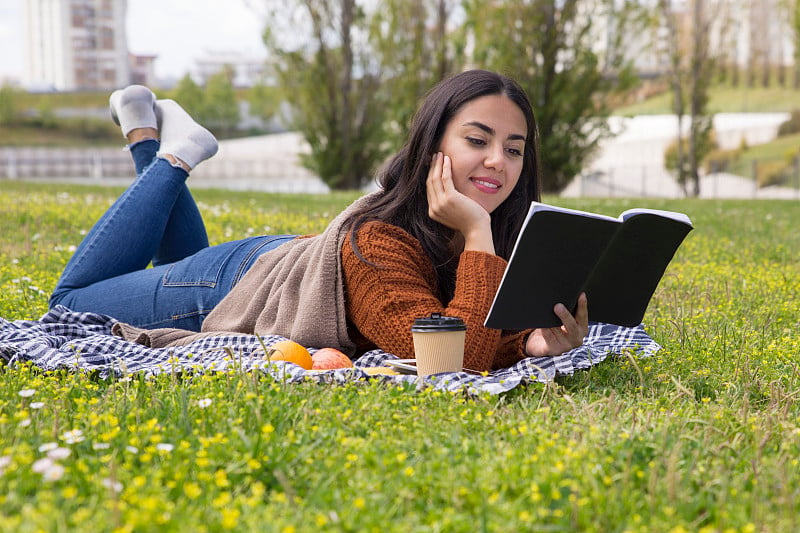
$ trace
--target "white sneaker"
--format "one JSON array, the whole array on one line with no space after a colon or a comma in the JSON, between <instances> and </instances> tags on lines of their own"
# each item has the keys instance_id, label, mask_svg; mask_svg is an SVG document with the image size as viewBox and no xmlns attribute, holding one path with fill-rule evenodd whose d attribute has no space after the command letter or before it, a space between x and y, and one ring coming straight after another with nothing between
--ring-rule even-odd
<instances>
[{"instance_id":1,"label":"white sneaker","mask_svg":"<svg viewBox=\"0 0 800 533\"><path fill-rule=\"evenodd\" d=\"M131 85L126 88L114 91L110 96L109 101L111 116L114 122L121 127L123 136L127 136L132 129L148 127L158 129L159 125L156 117L155 108L156 97L150 89L141 85Z\"/></svg>"},{"instance_id":2,"label":"white sneaker","mask_svg":"<svg viewBox=\"0 0 800 533\"><path fill-rule=\"evenodd\" d=\"M169 154L181 160L193 169L201 162L215 155L218 150L218 142L211 132L199 124L174 100L156 100L155 109L155 114L161 119L160 130L161 143L158 155Z\"/></svg>"}]
</instances>

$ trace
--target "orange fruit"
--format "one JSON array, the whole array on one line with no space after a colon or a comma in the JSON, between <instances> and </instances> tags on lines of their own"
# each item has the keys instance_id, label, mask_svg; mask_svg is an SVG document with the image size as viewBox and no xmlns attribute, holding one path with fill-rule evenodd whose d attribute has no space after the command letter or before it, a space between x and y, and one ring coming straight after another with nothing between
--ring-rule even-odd
<instances>
[{"instance_id":1,"label":"orange fruit","mask_svg":"<svg viewBox=\"0 0 800 533\"><path fill-rule=\"evenodd\" d=\"M268 347L269 361L285 361L293 363L307 370L312 369L313 363L311 356L308 350L298 343L290 340L283 340L275 343Z\"/></svg>"}]
</instances>

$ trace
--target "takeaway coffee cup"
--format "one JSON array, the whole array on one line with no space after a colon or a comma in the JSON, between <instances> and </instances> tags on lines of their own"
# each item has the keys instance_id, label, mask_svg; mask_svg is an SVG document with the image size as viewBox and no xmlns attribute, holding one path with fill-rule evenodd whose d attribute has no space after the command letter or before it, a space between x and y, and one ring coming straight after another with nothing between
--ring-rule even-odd
<instances>
[{"instance_id":1,"label":"takeaway coffee cup","mask_svg":"<svg viewBox=\"0 0 800 533\"><path fill-rule=\"evenodd\" d=\"M432 313L430 317L416 319L411 329L413 338L418 376L424 376L444 372L454 372L461 371L463 367L463 362L466 326L461 318L443 316L439 313Z\"/></svg>"}]
</instances>

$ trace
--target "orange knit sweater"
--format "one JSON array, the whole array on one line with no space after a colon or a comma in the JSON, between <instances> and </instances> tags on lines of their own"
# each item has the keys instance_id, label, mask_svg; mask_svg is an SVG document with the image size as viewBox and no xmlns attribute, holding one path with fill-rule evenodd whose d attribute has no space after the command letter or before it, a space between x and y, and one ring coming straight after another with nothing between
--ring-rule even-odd
<instances>
[{"instance_id":1,"label":"orange knit sweater","mask_svg":"<svg viewBox=\"0 0 800 533\"><path fill-rule=\"evenodd\" d=\"M345 290L348 325L351 337L363 352L377 347L403 358L414 358L413 340L410 330L415 318L429 316L433 312L462 318L467 325L464 362L466 368L481 371L510 366L525 357L524 344L528 331L503 335L501 330L486 328L483 324L505 269L506 261L495 255L474 251L463 251L459 258L454 298L445 305L437 297L437 281L434 268L417 240L401 228L381 222L368 222L359 229L356 236L358 248L364 258L372 264L366 263L357 257L347 237L344 242L341 253Z\"/></svg>"}]
</instances>

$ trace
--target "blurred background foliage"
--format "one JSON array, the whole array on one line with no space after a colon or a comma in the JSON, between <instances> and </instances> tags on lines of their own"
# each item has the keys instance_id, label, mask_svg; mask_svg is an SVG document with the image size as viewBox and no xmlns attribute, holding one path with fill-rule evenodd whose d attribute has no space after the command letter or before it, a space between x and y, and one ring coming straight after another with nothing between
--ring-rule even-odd
<instances>
[{"instance_id":1,"label":"blurred background foliage","mask_svg":"<svg viewBox=\"0 0 800 533\"><path fill-rule=\"evenodd\" d=\"M677 140L667 155L669 165L690 196L698 174L725 159L727 168L743 167L742 152L718 153L708 126L717 112L794 111L800 75L754 55L746 65L733 64L728 46L739 30L733 0L700 0L643 2L632 0L386 0L377 4L360 0L253 0L268 12L263 42L268 50L266 76L257 86L234 88L231 71L221 71L200 87L188 74L169 90L156 90L159 98L173 98L222 139L288 129L301 133L310 149L301 162L334 189L352 190L363 186L386 159L400 147L419 99L439 80L470 67L494 70L518 79L533 101L541 138L545 191L557 194L593 157L599 142L610 135L607 119L611 114L669 113L687 119L688 133ZM0 144L7 146L36 145L68 146L119 145L119 132L105 115L64 115L63 109L106 108L108 94L90 93L29 94L6 86L0 89ZM785 18L790 38L800 40L800 0L780 0L774 7ZM644 72L636 60L646 53L659 59L660 72ZM240 125L244 104L248 115L260 120L264 128ZM751 18L751 33L757 36L759 30ZM749 8L763 9L757 1ZM775 181L767 176L760 183Z\"/></svg>"}]
</instances>

